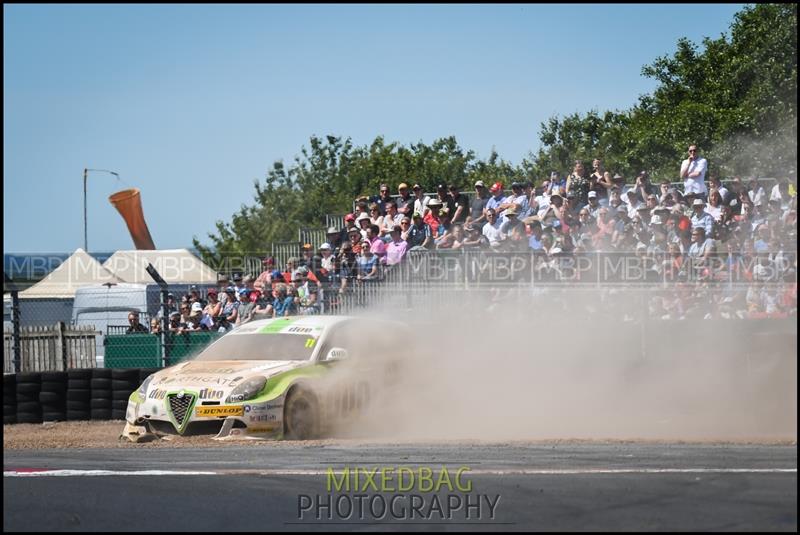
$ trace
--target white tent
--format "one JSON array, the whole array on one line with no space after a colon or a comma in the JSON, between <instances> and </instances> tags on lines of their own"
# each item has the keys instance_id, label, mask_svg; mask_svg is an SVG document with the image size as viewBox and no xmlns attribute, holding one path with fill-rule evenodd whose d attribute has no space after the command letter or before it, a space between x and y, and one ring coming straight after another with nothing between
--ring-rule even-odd
<instances>
[{"instance_id":1,"label":"white tent","mask_svg":"<svg viewBox=\"0 0 800 535\"><path fill-rule=\"evenodd\" d=\"M118 283L122 281L82 249L78 248L73 254L39 282L19 294L21 299L73 299L78 288L86 286L98 285L106 283Z\"/></svg>"},{"instance_id":2,"label":"white tent","mask_svg":"<svg viewBox=\"0 0 800 535\"><path fill-rule=\"evenodd\" d=\"M217 273L201 260L186 249L173 249L171 250L125 250L116 252L102 265L124 282L144 284L153 284L154 280L146 271L148 263L152 264L162 278L169 284L191 283L196 284L217 284Z\"/></svg>"}]
</instances>

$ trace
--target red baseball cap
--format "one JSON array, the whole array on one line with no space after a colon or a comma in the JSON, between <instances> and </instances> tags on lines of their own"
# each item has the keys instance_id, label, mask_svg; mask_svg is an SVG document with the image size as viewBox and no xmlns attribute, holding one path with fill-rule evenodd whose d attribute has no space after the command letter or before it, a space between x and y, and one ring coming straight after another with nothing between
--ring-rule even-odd
<instances>
[{"instance_id":1,"label":"red baseball cap","mask_svg":"<svg viewBox=\"0 0 800 535\"><path fill-rule=\"evenodd\" d=\"M355 218L354 214L350 213L349 213L345 215L344 220L347 221L354 221L355 219Z\"/></svg>"},{"instance_id":2,"label":"red baseball cap","mask_svg":"<svg viewBox=\"0 0 800 535\"><path fill-rule=\"evenodd\" d=\"M490 192L494 193L503 190L503 184L500 182L495 182L490 188Z\"/></svg>"}]
</instances>

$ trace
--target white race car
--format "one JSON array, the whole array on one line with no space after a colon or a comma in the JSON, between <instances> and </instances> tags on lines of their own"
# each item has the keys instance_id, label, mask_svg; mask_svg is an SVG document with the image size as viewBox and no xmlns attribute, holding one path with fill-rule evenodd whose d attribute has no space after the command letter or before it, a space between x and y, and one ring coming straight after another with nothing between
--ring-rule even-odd
<instances>
[{"instance_id":1,"label":"white race car","mask_svg":"<svg viewBox=\"0 0 800 535\"><path fill-rule=\"evenodd\" d=\"M407 327L401 323L343 316L293 316L249 322L224 335L206 348L195 358L150 375L129 399L123 436L133 441L156 437L160 434L216 434L218 438L238 437L307 439L324 434L340 422L350 420L366 407L376 392L383 391L394 383L398 372L399 347L409 340Z\"/></svg>"}]
</instances>

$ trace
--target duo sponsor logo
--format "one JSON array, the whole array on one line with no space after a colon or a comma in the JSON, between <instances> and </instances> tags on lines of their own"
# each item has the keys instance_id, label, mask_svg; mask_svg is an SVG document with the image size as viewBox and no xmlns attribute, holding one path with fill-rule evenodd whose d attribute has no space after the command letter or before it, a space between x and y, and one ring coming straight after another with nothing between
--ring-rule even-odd
<instances>
[{"instance_id":1,"label":"duo sponsor logo","mask_svg":"<svg viewBox=\"0 0 800 535\"><path fill-rule=\"evenodd\" d=\"M158 389L153 389L148 395L148 399L156 399L161 400L165 399L167 392L166 390Z\"/></svg>"},{"instance_id":2,"label":"duo sponsor logo","mask_svg":"<svg viewBox=\"0 0 800 535\"><path fill-rule=\"evenodd\" d=\"M214 400L218 400L223 398L224 394L224 390L217 390L207 387L200 390L199 395L200 399Z\"/></svg>"},{"instance_id":3,"label":"duo sponsor logo","mask_svg":"<svg viewBox=\"0 0 800 535\"><path fill-rule=\"evenodd\" d=\"M195 415L199 417L208 417L231 416L243 416L244 411L242 406L199 406L195 408Z\"/></svg>"}]
</instances>

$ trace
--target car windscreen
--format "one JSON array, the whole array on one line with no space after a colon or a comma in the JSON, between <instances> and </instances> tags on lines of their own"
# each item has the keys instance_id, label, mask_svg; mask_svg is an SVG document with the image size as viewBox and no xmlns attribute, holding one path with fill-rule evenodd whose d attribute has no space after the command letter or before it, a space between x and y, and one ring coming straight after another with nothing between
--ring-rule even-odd
<instances>
[{"instance_id":1,"label":"car windscreen","mask_svg":"<svg viewBox=\"0 0 800 535\"><path fill-rule=\"evenodd\" d=\"M251 334L227 334L201 352L196 359L202 361L231 360L309 360L314 350L317 340L313 337L297 334L275 333L255 333Z\"/></svg>"}]
</instances>

